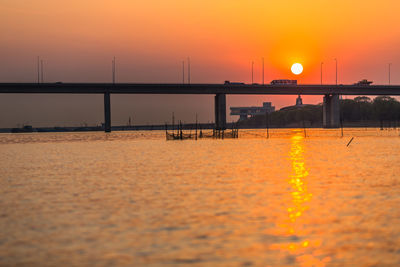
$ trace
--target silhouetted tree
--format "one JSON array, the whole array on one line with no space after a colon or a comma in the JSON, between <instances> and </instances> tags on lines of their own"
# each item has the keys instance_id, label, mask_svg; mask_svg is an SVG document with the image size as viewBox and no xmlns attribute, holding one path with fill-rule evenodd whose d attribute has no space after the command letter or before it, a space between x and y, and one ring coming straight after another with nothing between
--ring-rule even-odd
<instances>
[{"instance_id":1,"label":"silhouetted tree","mask_svg":"<svg viewBox=\"0 0 400 267\"><path fill-rule=\"evenodd\" d=\"M361 96L353 99L345 99L340 101L340 105L341 117L344 122L370 122L379 121L382 128L384 122L388 122L390 126L391 123L400 121L400 102L393 98L388 96L381 96L377 97L372 101L369 97ZM269 117L271 127L283 127L296 125L300 128L303 124L303 121L312 126L322 126L322 104L317 105L305 105L301 107L294 106L281 109L270 114ZM239 121L239 126L254 127L265 127L265 114L262 115L258 115L243 121Z\"/></svg>"}]
</instances>

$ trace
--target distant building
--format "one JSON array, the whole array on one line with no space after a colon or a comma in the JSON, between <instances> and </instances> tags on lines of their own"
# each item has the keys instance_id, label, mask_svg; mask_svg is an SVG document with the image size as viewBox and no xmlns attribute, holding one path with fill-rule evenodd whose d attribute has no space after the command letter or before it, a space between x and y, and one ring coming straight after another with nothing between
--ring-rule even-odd
<instances>
[{"instance_id":1,"label":"distant building","mask_svg":"<svg viewBox=\"0 0 400 267\"><path fill-rule=\"evenodd\" d=\"M303 103L302 99L300 95L298 95L298 97L296 99L296 104L291 106L282 107L280 110L291 110L296 109L307 106L313 106L309 104L303 104Z\"/></svg>"},{"instance_id":2,"label":"distant building","mask_svg":"<svg viewBox=\"0 0 400 267\"><path fill-rule=\"evenodd\" d=\"M231 112L230 115L234 115L232 116L238 115L240 116L240 120L243 120L248 118L248 116L252 116L269 113L276 111L274 106L272 106L271 102L265 102L264 101L263 106L259 107L255 106L249 107L232 107L230 108Z\"/></svg>"},{"instance_id":3,"label":"distant building","mask_svg":"<svg viewBox=\"0 0 400 267\"><path fill-rule=\"evenodd\" d=\"M298 95L298 98L296 100L296 106L302 106L303 104L302 99L300 95Z\"/></svg>"}]
</instances>

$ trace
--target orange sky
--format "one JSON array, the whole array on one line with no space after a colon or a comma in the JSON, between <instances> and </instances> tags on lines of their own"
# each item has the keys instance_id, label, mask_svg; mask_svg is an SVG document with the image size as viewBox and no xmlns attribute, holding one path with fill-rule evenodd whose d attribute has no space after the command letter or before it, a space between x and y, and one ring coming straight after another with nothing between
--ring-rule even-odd
<instances>
[{"instance_id":1,"label":"orange sky","mask_svg":"<svg viewBox=\"0 0 400 267\"><path fill-rule=\"evenodd\" d=\"M251 82L251 61L255 62L255 82L261 82L261 57L265 58L265 81L283 78L298 79L300 83L320 83L320 62L323 61L323 83L335 83L335 57L339 63L339 83L352 83L365 77L379 84L388 83L388 63L392 62L392 83L400 83L400 15L400 2L395 0L369 1L354 0L318 1L285 0L277 1L254 0L250 1L228 0L211 1L151 0L142 1L128 0L80 0L0 0L1 63L0 68L0 82L27 82L36 80L35 57L40 54L45 64L45 80L51 82L59 81L70 82L110 82L111 57L115 55L117 59L117 82L181 82L181 61L187 57L192 57L192 83L220 83L225 80ZM294 97L259 97L260 101L254 101L247 97L242 97L234 101L235 104L259 104L265 99L272 99L276 107L291 104ZM301 62L305 68L303 74L296 76L290 73L290 65L295 62ZM305 97L310 102L319 102L319 97Z\"/></svg>"}]
</instances>

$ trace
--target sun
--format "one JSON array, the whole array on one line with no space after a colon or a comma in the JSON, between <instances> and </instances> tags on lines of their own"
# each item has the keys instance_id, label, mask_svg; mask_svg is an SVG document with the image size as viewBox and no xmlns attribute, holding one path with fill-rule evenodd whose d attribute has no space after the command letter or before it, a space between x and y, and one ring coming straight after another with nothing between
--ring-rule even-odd
<instances>
[{"instance_id":1,"label":"sun","mask_svg":"<svg viewBox=\"0 0 400 267\"><path fill-rule=\"evenodd\" d=\"M291 68L292 73L296 75L297 75L301 74L303 70L303 66L299 63L294 63Z\"/></svg>"}]
</instances>

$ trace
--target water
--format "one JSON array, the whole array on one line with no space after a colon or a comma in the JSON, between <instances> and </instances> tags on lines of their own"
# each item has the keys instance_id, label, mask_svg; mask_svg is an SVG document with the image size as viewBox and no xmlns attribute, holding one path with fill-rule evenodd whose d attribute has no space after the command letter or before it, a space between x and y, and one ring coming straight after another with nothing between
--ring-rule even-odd
<instances>
[{"instance_id":1,"label":"water","mask_svg":"<svg viewBox=\"0 0 400 267\"><path fill-rule=\"evenodd\" d=\"M400 262L400 139L398 130L359 129L345 130L345 136L341 138L340 130L308 130L304 139L304 130L270 130L271 139L265 139L265 130L241 131L239 139L166 141L163 132L65 133L0 134L0 266L54 266L199 266L398 266ZM354 136L353 142L347 147L347 142Z\"/></svg>"}]
</instances>

